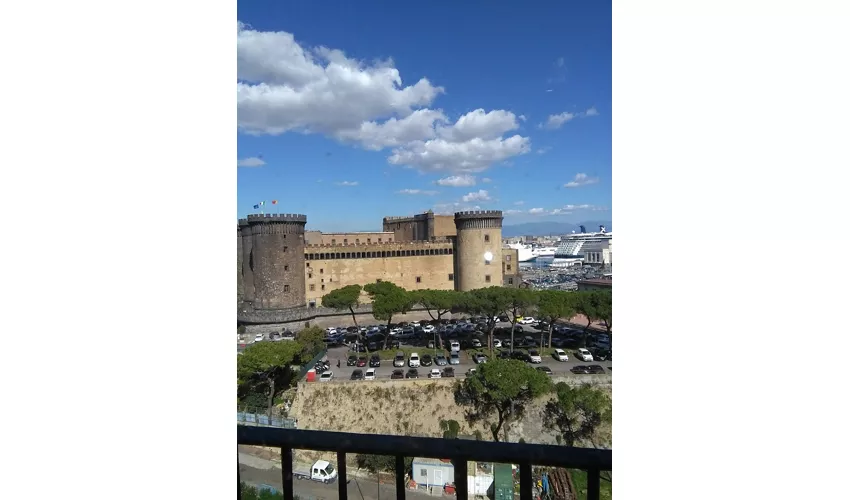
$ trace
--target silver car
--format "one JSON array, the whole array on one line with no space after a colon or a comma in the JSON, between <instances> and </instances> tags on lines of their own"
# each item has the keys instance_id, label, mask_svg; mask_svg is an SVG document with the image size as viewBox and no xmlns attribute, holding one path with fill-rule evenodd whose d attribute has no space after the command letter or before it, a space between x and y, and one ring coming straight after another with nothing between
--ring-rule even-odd
<instances>
[{"instance_id":1,"label":"silver car","mask_svg":"<svg viewBox=\"0 0 850 500\"><path fill-rule=\"evenodd\" d=\"M449 359L449 364L454 365L459 365L460 363L460 358L457 352L452 352Z\"/></svg>"}]
</instances>

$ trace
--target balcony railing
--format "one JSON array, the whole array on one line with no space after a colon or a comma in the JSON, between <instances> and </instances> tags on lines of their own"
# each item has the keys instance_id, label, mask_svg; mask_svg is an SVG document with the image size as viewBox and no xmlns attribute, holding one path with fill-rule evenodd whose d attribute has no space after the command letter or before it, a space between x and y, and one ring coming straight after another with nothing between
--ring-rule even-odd
<instances>
[{"instance_id":1,"label":"balcony railing","mask_svg":"<svg viewBox=\"0 0 850 500\"><path fill-rule=\"evenodd\" d=\"M395 456L396 499L403 500L406 492L404 457L422 457L452 460L454 467L454 482L457 500L468 499L467 466L468 461L518 464L520 476L520 500L533 500L532 465L581 469L587 472L587 500L598 500L600 489L600 472L612 470L612 450L606 450L520 443L503 443L450 439L348 433L241 426L237 426L238 444L281 448L283 495L285 500L294 499L292 452L296 449L337 452L337 463L339 500L347 500L346 453Z\"/></svg>"}]
</instances>

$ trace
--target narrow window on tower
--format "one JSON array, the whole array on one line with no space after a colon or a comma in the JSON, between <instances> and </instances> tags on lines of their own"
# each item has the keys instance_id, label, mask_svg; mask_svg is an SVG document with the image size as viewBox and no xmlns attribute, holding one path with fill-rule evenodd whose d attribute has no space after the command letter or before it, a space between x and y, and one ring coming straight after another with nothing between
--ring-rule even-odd
<instances>
[{"instance_id":1,"label":"narrow window on tower","mask_svg":"<svg viewBox=\"0 0 850 500\"><path fill-rule=\"evenodd\" d=\"M284 284L284 292L289 292L290 287L287 283L285 286Z\"/></svg>"},{"instance_id":2,"label":"narrow window on tower","mask_svg":"<svg viewBox=\"0 0 850 500\"><path fill-rule=\"evenodd\" d=\"M287 265L284 266L284 271L288 271L289 270L289 266Z\"/></svg>"},{"instance_id":3,"label":"narrow window on tower","mask_svg":"<svg viewBox=\"0 0 850 500\"><path fill-rule=\"evenodd\" d=\"M484 240L485 242L489 242L490 240L489 234L485 234L484 236Z\"/></svg>"},{"instance_id":4,"label":"narrow window on tower","mask_svg":"<svg viewBox=\"0 0 850 500\"><path fill-rule=\"evenodd\" d=\"M485 282L490 283L491 281L491 276L489 275L485 275Z\"/></svg>"},{"instance_id":5,"label":"narrow window on tower","mask_svg":"<svg viewBox=\"0 0 850 500\"><path fill-rule=\"evenodd\" d=\"M287 252L288 248L287 246L284 246L283 249L284 252Z\"/></svg>"},{"instance_id":6,"label":"narrow window on tower","mask_svg":"<svg viewBox=\"0 0 850 500\"><path fill-rule=\"evenodd\" d=\"M417 276L416 279L416 283L421 283L421 277Z\"/></svg>"},{"instance_id":7,"label":"narrow window on tower","mask_svg":"<svg viewBox=\"0 0 850 500\"><path fill-rule=\"evenodd\" d=\"M325 290L325 286L323 283L321 286L321 290L325 291L323 290Z\"/></svg>"},{"instance_id":8,"label":"narrow window on tower","mask_svg":"<svg viewBox=\"0 0 850 500\"><path fill-rule=\"evenodd\" d=\"M315 291L315 286L314 284L310 284L310 291Z\"/></svg>"},{"instance_id":9,"label":"narrow window on tower","mask_svg":"<svg viewBox=\"0 0 850 500\"><path fill-rule=\"evenodd\" d=\"M454 276L453 274L449 274L448 277L448 281L453 281Z\"/></svg>"}]
</instances>

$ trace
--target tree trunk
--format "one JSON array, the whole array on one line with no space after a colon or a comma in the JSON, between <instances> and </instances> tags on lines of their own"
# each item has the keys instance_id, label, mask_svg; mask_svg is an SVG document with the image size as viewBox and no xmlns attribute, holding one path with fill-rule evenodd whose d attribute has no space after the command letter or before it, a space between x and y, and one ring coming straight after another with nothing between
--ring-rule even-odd
<instances>
[{"instance_id":1,"label":"tree trunk","mask_svg":"<svg viewBox=\"0 0 850 500\"><path fill-rule=\"evenodd\" d=\"M384 350L386 350L388 345L388 341L390 337L390 328L392 317L391 315L390 317L387 324L387 331L385 335L384 346Z\"/></svg>"},{"instance_id":2,"label":"tree trunk","mask_svg":"<svg viewBox=\"0 0 850 500\"><path fill-rule=\"evenodd\" d=\"M354 321L354 326L358 328L358 335L359 333L359 327L356 320L356 315L353 309L353 307L349 306L349 309L352 315L353 323Z\"/></svg>"},{"instance_id":3,"label":"tree trunk","mask_svg":"<svg viewBox=\"0 0 850 500\"><path fill-rule=\"evenodd\" d=\"M271 423L273 405L275 392L275 378L273 375L268 378L269 384L269 390L268 409L268 413L269 423Z\"/></svg>"},{"instance_id":4,"label":"tree trunk","mask_svg":"<svg viewBox=\"0 0 850 500\"><path fill-rule=\"evenodd\" d=\"M549 322L548 333L548 343L550 349L552 346L552 340L553 322L551 321Z\"/></svg>"},{"instance_id":5,"label":"tree trunk","mask_svg":"<svg viewBox=\"0 0 850 500\"><path fill-rule=\"evenodd\" d=\"M515 324L516 326L515 320L510 324L512 324L511 333L511 343L510 352L513 353L515 341Z\"/></svg>"}]
</instances>

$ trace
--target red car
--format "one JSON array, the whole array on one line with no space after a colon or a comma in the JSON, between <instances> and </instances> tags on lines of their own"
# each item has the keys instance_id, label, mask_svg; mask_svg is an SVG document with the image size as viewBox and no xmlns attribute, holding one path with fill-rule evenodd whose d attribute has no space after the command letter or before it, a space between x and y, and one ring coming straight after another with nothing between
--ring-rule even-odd
<instances>
[{"instance_id":1,"label":"red car","mask_svg":"<svg viewBox=\"0 0 850 500\"><path fill-rule=\"evenodd\" d=\"M367 358L365 357L359 357L356 365L358 367L365 367L367 363Z\"/></svg>"}]
</instances>

